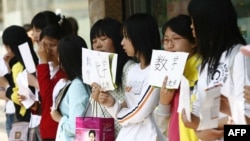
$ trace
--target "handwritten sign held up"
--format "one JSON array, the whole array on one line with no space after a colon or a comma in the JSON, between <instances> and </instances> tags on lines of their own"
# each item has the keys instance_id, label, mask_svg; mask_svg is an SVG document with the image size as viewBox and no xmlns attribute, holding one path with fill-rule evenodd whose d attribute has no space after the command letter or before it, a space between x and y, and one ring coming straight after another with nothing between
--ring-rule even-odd
<instances>
[{"instance_id":1,"label":"handwritten sign held up","mask_svg":"<svg viewBox=\"0 0 250 141\"><path fill-rule=\"evenodd\" d=\"M162 87L163 79L164 81L165 76L168 76L168 80L166 88L173 89L177 89L179 86L186 62L188 55L188 53L182 52L171 52L163 50L153 50L153 52L151 60L150 73L149 84L154 86L161 87Z\"/></svg>"},{"instance_id":2,"label":"handwritten sign held up","mask_svg":"<svg viewBox=\"0 0 250 141\"><path fill-rule=\"evenodd\" d=\"M103 89L108 90L114 90L116 86L115 84L116 76L117 58L117 54L113 53L111 53L96 51L84 48L82 50L82 72L83 82L90 85L94 82L98 83Z\"/></svg>"}]
</instances>

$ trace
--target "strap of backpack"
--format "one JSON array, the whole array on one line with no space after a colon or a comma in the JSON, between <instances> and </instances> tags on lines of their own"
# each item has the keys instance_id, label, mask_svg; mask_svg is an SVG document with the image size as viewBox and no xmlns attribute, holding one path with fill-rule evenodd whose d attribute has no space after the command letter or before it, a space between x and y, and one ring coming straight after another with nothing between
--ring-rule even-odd
<instances>
[{"instance_id":1,"label":"strap of backpack","mask_svg":"<svg viewBox=\"0 0 250 141\"><path fill-rule=\"evenodd\" d=\"M60 90L58 95L57 95L55 103L56 103L55 106L56 104L56 108L60 113L60 111L59 107L68 89L71 83L66 84L61 90Z\"/></svg>"}]
</instances>

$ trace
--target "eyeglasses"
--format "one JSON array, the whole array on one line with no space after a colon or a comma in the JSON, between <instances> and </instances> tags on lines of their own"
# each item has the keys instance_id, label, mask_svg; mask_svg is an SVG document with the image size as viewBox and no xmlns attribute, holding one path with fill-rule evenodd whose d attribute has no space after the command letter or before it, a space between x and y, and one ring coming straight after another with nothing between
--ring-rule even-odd
<instances>
[{"instance_id":1,"label":"eyeglasses","mask_svg":"<svg viewBox=\"0 0 250 141\"><path fill-rule=\"evenodd\" d=\"M171 39L169 38L164 38L163 41L163 45L168 45L169 43L174 44L175 44L180 40L185 38L179 37L175 37Z\"/></svg>"}]
</instances>

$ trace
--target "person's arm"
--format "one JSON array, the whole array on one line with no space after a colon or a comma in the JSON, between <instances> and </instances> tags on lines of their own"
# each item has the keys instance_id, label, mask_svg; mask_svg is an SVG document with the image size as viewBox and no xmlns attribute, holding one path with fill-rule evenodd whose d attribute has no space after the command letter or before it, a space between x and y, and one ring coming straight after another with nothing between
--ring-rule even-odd
<instances>
[{"instance_id":1,"label":"person's arm","mask_svg":"<svg viewBox=\"0 0 250 141\"><path fill-rule=\"evenodd\" d=\"M33 86L35 88L39 91L39 84L37 79L35 75L32 74L27 72L27 75L29 86Z\"/></svg>"},{"instance_id":2,"label":"person's arm","mask_svg":"<svg viewBox=\"0 0 250 141\"><path fill-rule=\"evenodd\" d=\"M245 106L244 89L245 83L246 85L247 76L250 72L249 70L250 68L246 68L250 63L250 58L247 58L240 53L236 54L232 68L231 70L230 68L231 73L229 74L232 76L233 90L231 93L234 101L234 105L236 106L230 107L230 108L234 124L242 124L246 122L245 120L245 116L244 112ZM241 70L243 71L238 71ZM241 107L240 109L238 108Z\"/></svg>"},{"instance_id":3,"label":"person's arm","mask_svg":"<svg viewBox=\"0 0 250 141\"><path fill-rule=\"evenodd\" d=\"M174 97L175 89L167 89L166 86L168 78L167 75L164 79L163 84L162 82L162 86L160 92L160 103L164 105L170 105L173 98Z\"/></svg>"},{"instance_id":4,"label":"person's arm","mask_svg":"<svg viewBox=\"0 0 250 141\"><path fill-rule=\"evenodd\" d=\"M54 87L59 80L60 79L64 77L66 77L61 69L58 70L53 78L51 78L50 73L49 62L48 60L49 56L49 52L44 45L43 40L39 43L39 49L38 47L37 53L39 57L39 65L37 65L37 77L40 90L40 93L39 93L43 100L44 99L51 99L52 96L52 92Z\"/></svg>"},{"instance_id":5,"label":"person's arm","mask_svg":"<svg viewBox=\"0 0 250 141\"><path fill-rule=\"evenodd\" d=\"M224 135L224 130L212 129L206 129L208 130L196 131L196 134L200 140L205 141L209 141L221 139Z\"/></svg>"},{"instance_id":6,"label":"person's arm","mask_svg":"<svg viewBox=\"0 0 250 141\"><path fill-rule=\"evenodd\" d=\"M65 76L64 72L60 69L56 72L55 77L54 76L51 80L49 65L50 64L39 64L37 67L37 77L40 90L40 92L39 93L43 100L44 99L48 99L47 98L49 99L50 98L51 100L53 89L56 84L60 79L65 77Z\"/></svg>"},{"instance_id":7,"label":"person's arm","mask_svg":"<svg viewBox=\"0 0 250 141\"><path fill-rule=\"evenodd\" d=\"M246 121L249 126L250 124L250 117L246 116Z\"/></svg>"},{"instance_id":8,"label":"person's arm","mask_svg":"<svg viewBox=\"0 0 250 141\"><path fill-rule=\"evenodd\" d=\"M166 76L165 78L162 85L160 92L160 98L158 106L157 106L154 111L155 119L157 120L155 120L160 129L162 129L162 132L165 132L166 128L166 126L168 123L170 115L171 115L170 110L171 106L171 102L174 96L175 90L171 90L166 88L167 78Z\"/></svg>"},{"instance_id":9,"label":"person's arm","mask_svg":"<svg viewBox=\"0 0 250 141\"><path fill-rule=\"evenodd\" d=\"M200 120L200 118L196 115L192 113L191 114L191 121L188 121L187 118L186 114L184 109L183 108L181 115L182 120L185 126L185 127L190 128L196 130L198 127Z\"/></svg>"},{"instance_id":10,"label":"person's arm","mask_svg":"<svg viewBox=\"0 0 250 141\"><path fill-rule=\"evenodd\" d=\"M228 121L228 117L223 118L219 119L219 123L218 128L214 129L200 130L198 131L197 129L200 122L199 111L200 111L199 106L199 99L196 92L195 99L196 99L192 104L192 108L193 110L191 114L191 122L187 120L186 114L184 109L182 110L181 117L183 122L185 126L185 127L190 128L194 130L198 138L203 141L207 141L219 139L224 136L223 128L225 123L226 125Z\"/></svg>"},{"instance_id":11,"label":"person's arm","mask_svg":"<svg viewBox=\"0 0 250 141\"><path fill-rule=\"evenodd\" d=\"M198 130L200 131L196 130L199 124L200 120L200 118L193 114L191 114L191 122L188 121L185 114L185 112L183 109L182 114L182 119L185 126L194 130L198 138L203 141L209 141L219 139L223 137L224 133L223 127L221 127L222 126L224 126L226 120L227 122L228 120L229 119L224 119L224 118L219 120L219 125L220 127L219 127L216 129Z\"/></svg>"},{"instance_id":12,"label":"person's arm","mask_svg":"<svg viewBox=\"0 0 250 141\"><path fill-rule=\"evenodd\" d=\"M100 85L95 82L91 84L91 98L95 100L97 102L104 106L108 107L112 107L115 103L116 99L111 95L109 91L103 91ZM122 104L122 106L127 107L126 101L123 101Z\"/></svg>"},{"instance_id":13,"label":"person's arm","mask_svg":"<svg viewBox=\"0 0 250 141\"><path fill-rule=\"evenodd\" d=\"M250 86L246 86L248 85L244 86L244 91L245 105L245 116L247 124L250 124Z\"/></svg>"},{"instance_id":14,"label":"person's arm","mask_svg":"<svg viewBox=\"0 0 250 141\"><path fill-rule=\"evenodd\" d=\"M162 84L162 86L160 92L160 98L158 107L155 112L157 112L155 113L161 117L165 117L164 118L171 116L170 115L171 102L174 96L175 90L169 89L166 88L166 85L168 77L166 76Z\"/></svg>"},{"instance_id":15,"label":"person's arm","mask_svg":"<svg viewBox=\"0 0 250 141\"><path fill-rule=\"evenodd\" d=\"M246 99L245 104L245 115L246 123L249 124L250 124L250 100L248 99ZM249 94L250 94L250 93L249 92ZM250 98L250 95L249 96Z\"/></svg>"},{"instance_id":16,"label":"person's arm","mask_svg":"<svg viewBox=\"0 0 250 141\"><path fill-rule=\"evenodd\" d=\"M131 124L136 123L142 122L145 118L149 116L150 112L151 114L154 110L159 101L159 89L149 85L145 85L142 90L141 94L140 95L140 99L138 100L136 105L131 105L127 108L122 108L117 115L118 122L123 125Z\"/></svg>"},{"instance_id":17,"label":"person's arm","mask_svg":"<svg viewBox=\"0 0 250 141\"><path fill-rule=\"evenodd\" d=\"M151 113L152 113L159 102L159 93L160 93L159 89L154 87L147 84L147 80L146 79L144 84L140 95L140 99L137 100L137 104L128 106L122 109L122 105L126 105L120 103L114 98L109 94L105 92L101 92L99 95L99 101L101 104L106 106L106 108L111 115L116 119L117 119L119 123L123 125L137 123L141 122ZM96 87L92 85L92 96L93 94L93 87Z\"/></svg>"},{"instance_id":18,"label":"person's arm","mask_svg":"<svg viewBox=\"0 0 250 141\"><path fill-rule=\"evenodd\" d=\"M49 64L39 64L37 67L37 77L40 90L40 93L41 97L47 96L45 95L48 93L53 89L52 82L50 79L50 73Z\"/></svg>"},{"instance_id":19,"label":"person's arm","mask_svg":"<svg viewBox=\"0 0 250 141\"><path fill-rule=\"evenodd\" d=\"M231 119L229 117L225 117L220 119L219 118L219 123L218 128L204 130L196 131L196 134L199 139L203 141L219 140L220 139L224 136L224 125L226 124L231 124L230 121L231 123Z\"/></svg>"},{"instance_id":20,"label":"person's arm","mask_svg":"<svg viewBox=\"0 0 250 141\"><path fill-rule=\"evenodd\" d=\"M18 74L22 72L23 71L23 67L20 62L16 62L18 63L14 64L12 68L11 67L12 77L11 76L12 80L9 80L13 82L13 85L9 85L9 86L8 88L8 84L5 89L6 91L6 97L7 97L12 100L15 104L22 106L24 108L21 102L19 101L18 96L18 92L19 88L17 84L17 78Z\"/></svg>"}]
</instances>

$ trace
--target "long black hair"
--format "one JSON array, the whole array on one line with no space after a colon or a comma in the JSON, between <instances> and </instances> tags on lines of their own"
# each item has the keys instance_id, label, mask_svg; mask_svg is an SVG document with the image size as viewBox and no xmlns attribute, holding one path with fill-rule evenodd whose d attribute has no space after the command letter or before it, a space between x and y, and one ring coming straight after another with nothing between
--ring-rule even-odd
<instances>
[{"instance_id":1,"label":"long black hair","mask_svg":"<svg viewBox=\"0 0 250 141\"><path fill-rule=\"evenodd\" d=\"M44 28L48 25L58 23L60 20L60 16L56 15L54 12L46 10L47 11L42 11L38 13L32 18L31 22L31 26L42 30Z\"/></svg>"},{"instance_id":2,"label":"long black hair","mask_svg":"<svg viewBox=\"0 0 250 141\"><path fill-rule=\"evenodd\" d=\"M137 13L133 15L132 15L125 20L123 24L123 28L124 36L129 39L132 43L134 47L135 53L135 55L142 55L145 59L145 65L149 65L151 60L152 52L153 49L159 49L161 48L161 44L160 33L158 29L158 25L156 20L152 15L145 13ZM138 56L133 56L136 57Z\"/></svg>"},{"instance_id":3,"label":"long black hair","mask_svg":"<svg viewBox=\"0 0 250 141\"><path fill-rule=\"evenodd\" d=\"M82 62L82 47L87 48L87 45L84 39L77 35L75 35L71 34L64 37L60 40L58 45L59 61L60 65L65 72L69 80L73 80L74 78L79 77L81 80L82 78L82 68L81 70Z\"/></svg>"},{"instance_id":4,"label":"long black hair","mask_svg":"<svg viewBox=\"0 0 250 141\"><path fill-rule=\"evenodd\" d=\"M19 50L19 48L18 46L23 43L27 42L29 46L30 51L35 64L36 66L38 63L38 58L34 50L32 41L30 37L29 38L24 28L20 26L14 25L8 27L3 31L2 40L4 45L8 45L11 50L15 55L15 57L25 68L28 66L25 66L23 59Z\"/></svg>"},{"instance_id":5,"label":"long black hair","mask_svg":"<svg viewBox=\"0 0 250 141\"><path fill-rule=\"evenodd\" d=\"M208 72L213 72L218 68L219 62L221 56L224 51L228 51L227 54L228 55L236 44L241 44L245 46L246 42L240 32L239 28L237 24L237 17L236 12L232 4L231 0L191 0L188 6L188 12L192 18L196 37L197 41L198 52L202 58L201 70L203 70L206 64L208 63Z\"/></svg>"}]
</instances>

